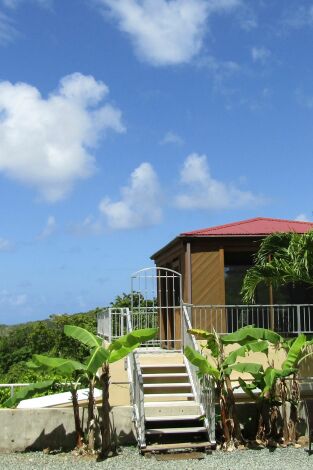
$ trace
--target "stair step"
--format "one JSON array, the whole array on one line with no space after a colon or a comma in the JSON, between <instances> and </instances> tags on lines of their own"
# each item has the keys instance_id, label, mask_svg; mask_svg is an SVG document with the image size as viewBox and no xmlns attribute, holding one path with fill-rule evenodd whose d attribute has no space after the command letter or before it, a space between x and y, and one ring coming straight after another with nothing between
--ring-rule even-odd
<instances>
[{"instance_id":1,"label":"stair step","mask_svg":"<svg viewBox=\"0 0 313 470\"><path fill-rule=\"evenodd\" d=\"M171 398L169 397L176 398L182 397L189 398L193 398L195 394L191 393L151 393L146 395L145 394L145 398L153 398L166 397Z\"/></svg>"},{"instance_id":2,"label":"stair step","mask_svg":"<svg viewBox=\"0 0 313 470\"><path fill-rule=\"evenodd\" d=\"M188 377L188 373L150 373L146 374L142 374L142 377L145 378L157 378L180 377Z\"/></svg>"},{"instance_id":3,"label":"stair step","mask_svg":"<svg viewBox=\"0 0 313 470\"><path fill-rule=\"evenodd\" d=\"M195 401L189 400L191 401L171 401L149 402L145 402L144 407L147 408L170 407L172 408L175 407L180 407L193 406L198 406L198 405ZM163 394L160 396L164 396Z\"/></svg>"},{"instance_id":4,"label":"stair step","mask_svg":"<svg viewBox=\"0 0 313 470\"><path fill-rule=\"evenodd\" d=\"M203 415L187 415L180 414L182 415L164 416L153 416L147 417L145 418L146 422L153 422L172 421L177 421L194 420L198 420L204 417L203 416Z\"/></svg>"},{"instance_id":5,"label":"stair step","mask_svg":"<svg viewBox=\"0 0 313 470\"><path fill-rule=\"evenodd\" d=\"M141 364L141 368L154 368L158 367L169 368L186 368L185 364L183 363L178 363L180 364L174 363L169 363L161 364L163 363L159 363L157 364Z\"/></svg>"},{"instance_id":6,"label":"stair step","mask_svg":"<svg viewBox=\"0 0 313 470\"><path fill-rule=\"evenodd\" d=\"M183 388L191 388L191 384L189 382L185 383L184 382L178 383L172 383L168 382L170 383L155 383L143 384L144 389L163 388L178 388L176 387Z\"/></svg>"},{"instance_id":7,"label":"stair step","mask_svg":"<svg viewBox=\"0 0 313 470\"><path fill-rule=\"evenodd\" d=\"M196 433L207 432L207 429L204 427L183 427L181 428L164 428L146 429L145 432L146 435L165 434L177 434Z\"/></svg>"},{"instance_id":8,"label":"stair step","mask_svg":"<svg viewBox=\"0 0 313 470\"><path fill-rule=\"evenodd\" d=\"M171 443L167 444L155 444L149 445L142 449L141 450L142 453L149 452L160 451L180 449L200 449L209 448L211 447L211 443L207 441L203 441L205 442L195 442L197 443L190 442L186 442L174 444Z\"/></svg>"}]
</instances>

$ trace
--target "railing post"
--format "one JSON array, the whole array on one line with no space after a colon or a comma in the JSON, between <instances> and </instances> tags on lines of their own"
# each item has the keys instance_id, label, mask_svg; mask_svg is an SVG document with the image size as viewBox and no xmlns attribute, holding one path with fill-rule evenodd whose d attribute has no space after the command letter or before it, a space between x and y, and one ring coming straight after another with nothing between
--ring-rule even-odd
<instances>
[{"instance_id":1,"label":"railing post","mask_svg":"<svg viewBox=\"0 0 313 470\"><path fill-rule=\"evenodd\" d=\"M297 328L298 334L300 334L302 330L301 327L301 315L300 306L301 305L297 304Z\"/></svg>"},{"instance_id":2,"label":"railing post","mask_svg":"<svg viewBox=\"0 0 313 470\"><path fill-rule=\"evenodd\" d=\"M109 337L108 338L108 342L111 343L112 341L112 312L110 307L109 309L109 329L108 333Z\"/></svg>"}]
</instances>

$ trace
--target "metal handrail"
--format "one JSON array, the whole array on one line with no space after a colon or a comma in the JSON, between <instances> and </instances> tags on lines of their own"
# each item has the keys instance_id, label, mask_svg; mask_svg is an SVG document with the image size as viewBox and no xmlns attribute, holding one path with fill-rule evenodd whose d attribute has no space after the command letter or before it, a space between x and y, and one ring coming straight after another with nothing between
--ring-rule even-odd
<instances>
[{"instance_id":1,"label":"metal handrail","mask_svg":"<svg viewBox=\"0 0 313 470\"><path fill-rule=\"evenodd\" d=\"M133 406L133 419L137 433L137 437L140 448L144 448L146 446L145 435L145 421L144 398L144 392L143 379L140 366L138 355L137 351L133 351L133 352L129 354L127 359L128 363L128 373L129 379L131 383L131 399ZM127 309L126 316L126 325L128 334L133 330L131 316L129 309Z\"/></svg>"},{"instance_id":2,"label":"metal handrail","mask_svg":"<svg viewBox=\"0 0 313 470\"><path fill-rule=\"evenodd\" d=\"M129 308L118 308L111 307L105 308L97 315L97 334L105 339L110 343L114 340L122 336L127 332L127 328L125 320L129 312Z\"/></svg>"},{"instance_id":3,"label":"metal handrail","mask_svg":"<svg viewBox=\"0 0 313 470\"><path fill-rule=\"evenodd\" d=\"M242 327L253 324L257 327L265 328L269 328L281 334L293 335L303 333L313 333L313 304L254 304L250 305L246 304L237 305L215 304L209 304L207 305L191 305L191 316L193 327L198 329L213 330L219 334L224 334L231 333Z\"/></svg>"},{"instance_id":4,"label":"metal handrail","mask_svg":"<svg viewBox=\"0 0 313 470\"><path fill-rule=\"evenodd\" d=\"M200 381L198 374L198 369L191 363L187 360L184 361L191 380L191 383L196 402L200 405L200 409L204 416L204 423L208 431L210 442L215 444L215 408L214 387L212 379L209 376ZM182 335L183 347L188 346L200 353L202 353L194 335L188 332L192 327L190 315L192 305L184 304L183 309Z\"/></svg>"}]
</instances>

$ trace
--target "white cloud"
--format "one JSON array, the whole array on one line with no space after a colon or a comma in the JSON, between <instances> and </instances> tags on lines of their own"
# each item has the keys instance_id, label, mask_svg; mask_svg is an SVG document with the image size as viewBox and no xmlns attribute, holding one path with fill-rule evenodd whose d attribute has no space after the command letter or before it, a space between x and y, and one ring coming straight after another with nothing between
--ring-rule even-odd
<instances>
[{"instance_id":1,"label":"white cloud","mask_svg":"<svg viewBox=\"0 0 313 470\"><path fill-rule=\"evenodd\" d=\"M18 34L13 22L7 15L0 11L0 45L5 45L9 43L15 39Z\"/></svg>"},{"instance_id":2,"label":"white cloud","mask_svg":"<svg viewBox=\"0 0 313 470\"><path fill-rule=\"evenodd\" d=\"M300 29L304 27L313 27L313 5L311 1L311 5L303 5L293 6L287 9L283 12L282 23L287 29Z\"/></svg>"},{"instance_id":3,"label":"white cloud","mask_svg":"<svg viewBox=\"0 0 313 470\"><path fill-rule=\"evenodd\" d=\"M209 168L206 155L201 155L194 153L186 157L180 176L181 184L185 186L187 190L176 197L175 203L178 208L185 209L201 209L208 210L250 207L258 204L262 202L262 198L255 195L249 191L243 191L231 184L227 184L212 177Z\"/></svg>"},{"instance_id":4,"label":"white cloud","mask_svg":"<svg viewBox=\"0 0 313 470\"><path fill-rule=\"evenodd\" d=\"M183 145L184 141L179 135L171 131L168 131L164 136L160 142L161 145L171 144L180 145L178 146Z\"/></svg>"},{"instance_id":5,"label":"white cloud","mask_svg":"<svg viewBox=\"0 0 313 470\"><path fill-rule=\"evenodd\" d=\"M13 251L14 247L14 246L9 240L2 238L0 238L0 252L8 252Z\"/></svg>"},{"instance_id":6,"label":"white cloud","mask_svg":"<svg viewBox=\"0 0 313 470\"><path fill-rule=\"evenodd\" d=\"M112 202L109 198L105 198L100 202L99 209L106 219L108 227L112 229L128 229L152 225L160 222L162 217L161 200L161 192L158 177L150 163L143 163L131 173L129 185L121 188L121 199L116 202Z\"/></svg>"},{"instance_id":7,"label":"white cloud","mask_svg":"<svg viewBox=\"0 0 313 470\"><path fill-rule=\"evenodd\" d=\"M305 213L301 213L297 216L296 216L294 220L296 221L305 222L311 222L308 217Z\"/></svg>"},{"instance_id":8,"label":"white cloud","mask_svg":"<svg viewBox=\"0 0 313 470\"><path fill-rule=\"evenodd\" d=\"M108 88L103 82L97 81L91 76L85 76L79 73L75 73L61 79L58 90L51 94L46 98L42 97L38 89L26 83L13 84L9 82L0 82L0 171L6 176L29 186L35 187L43 198L48 201L53 202L64 198L78 179L88 178L95 170L95 160L90 150L104 134L108 130L123 132L124 128L121 119L121 111L109 104L103 104L103 100L108 96Z\"/></svg>"},{"instance_id":9,"label":"white cloud","mask_svg":"<svg viewBox=\"0 0 313 470\"><path fill-rule=\"evenodd\" d=\"M138 57L155 66L180 64L187 63L200 52L208 25L207 24L209 16L215 13L226 13L241 5L241 0L98 0L111 14L118 22L119 29L129 35Z\"/></svg>"},{"instance_id":10,"label":"white cloud","mask_svg":"<svg viewBox=\"0 0 313 470\"><path fill-rule=\"evenodd\" d=\"M271 55L271 51L268 49L264 47L252 47L251 52L251 54L253 62L259 62L263 64L269 59Z\"/></svg>"},{"instance_id":11,"label":"white cloud","mask_svg":"<svg viewBox=\"0 0 313 470\"><path fill-rule=\"evenodd\" d=\"M17 307L24 306L27 302L27 295L23 293L22 294L18 293L18 294L8 292L6 289L0 291L0 305L11 307Z\"/></svg>"},{"instance_id":12,"label":"white cloud","mask_svg":"<svg viewBox=\"0 0 313 470\"><path fill-rule=\"evenodd\" d=\"M91 215L89 215L80 223L71 223L68 228L70 232L77 236L92 235L97 235L103 232L103 227L102 220Z\"/></svg>"},{"instance_id":13,"label":"white cloud","mask_svg":"<svg viewBox=\"0 0 313 470\"><path fill-rule=\"evenodd\" d=\"M44 227L42 231L38 236L37 238L41 240L49 237L54 233L57 227L57 225L56 220L54 216L49 216Z\"/></svg>"},{"instance_id":14,"label":"white cloud","mask_svg":"<svg viewBox=\"0 0 313 470\"><path fill-rule=\"evenodd\" d=\"M2 0L3 5L6 7L14 9L18 7L18 6L26 1L30 2L28 1L30 0ZM33 3L46 8L48 7L49 8L52 6L53 2L53 0L31 0L32 2Z\"/></svg>"}]
</instances>

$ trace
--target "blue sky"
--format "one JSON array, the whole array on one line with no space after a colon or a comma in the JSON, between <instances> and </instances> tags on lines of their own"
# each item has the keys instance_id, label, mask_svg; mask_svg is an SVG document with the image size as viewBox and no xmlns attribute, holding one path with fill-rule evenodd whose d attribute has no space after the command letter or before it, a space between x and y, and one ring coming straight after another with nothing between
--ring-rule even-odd
<instances>
[{"instance_id":1,"label":"blue sky","mask_svg":"<svg viewBox=\"0 0 313 470\"><path fill-rule=\"evenodd\" d=\"M0 0L0 323L14 323L43 318L54 313L77 312L108 304L117 294L130 290L130 274L138 269L151 265L150 255L181 232L256 216L312 220L313 82L313 0Z\"/></svg>"}]
</instances>

